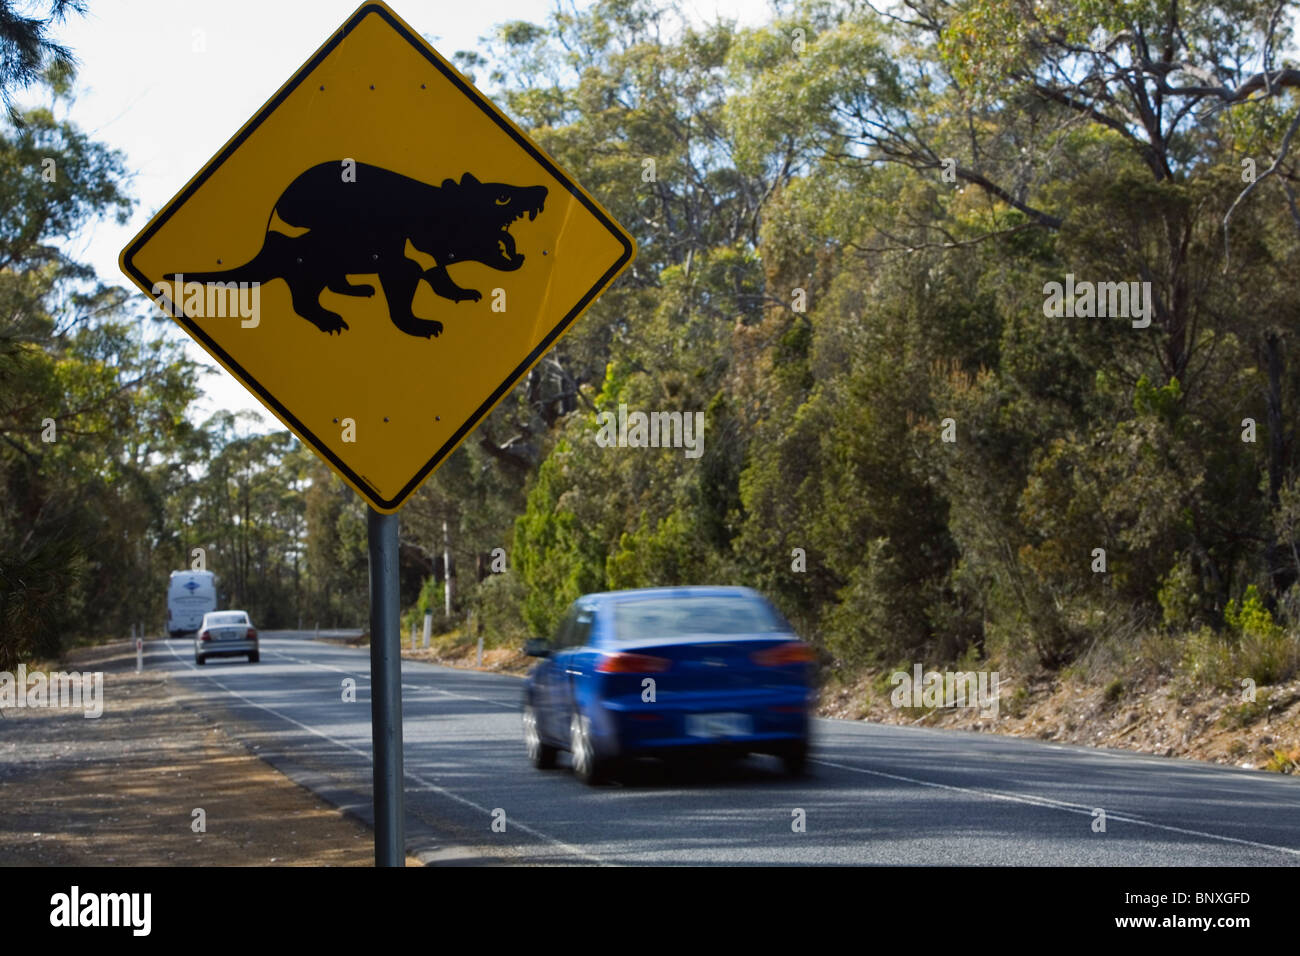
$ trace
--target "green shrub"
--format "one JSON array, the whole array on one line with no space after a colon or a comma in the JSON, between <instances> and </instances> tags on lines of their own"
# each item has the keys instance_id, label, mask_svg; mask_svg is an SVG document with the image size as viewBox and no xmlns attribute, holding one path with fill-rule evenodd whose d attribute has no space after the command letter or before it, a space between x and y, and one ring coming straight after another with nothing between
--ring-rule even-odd
<instances>
[{"instance_id":1,"label":"green shrub","mask_svg":"<svg viewBox=\"0 0 1300 956\"><path fill-rule=\"evenodd\" d=\"M1194 682L1219 689L1227 690L1237 686L1233 649L1230 642L1205 626L1188 636L1182 662L1182 669Z\"/></svg>"},{"instance_id":2,"label":"green shrub","mask_svg":"<svg viewBox=\"0 0 1300 956\"><path fill-rule=\"evenodd\" d=\"M1196 682L1223 690L1234 690L1240 687L1242 679L1249 678L1261 686L1276 684L1289 679L1300 667L1300 641L1272 623L1271 616L1264 610L1268 624L1252 613L1247 599L1244 610L1235 611L1234 618L1242 623L1243 632L1240 637L1216 635L1207 628L1203 628L1189 637L1183 659L1183 671Z\"/></svg>"},{"instance_id":3,"label":"green shrub","mask_svg":"<svg viewBox=\"0 0 1300 956\"><path fill-rule=\"evenodd\" d=\"M1288 752L1280 749L1275 749L1270 759L1265 765L1265 769L1275 772L1286 774L1300 773L1300 746Z\"/></svg>"},{"instance_id":4,"label":"green shrub","mask_svg":"<svg viewBox=\"0 0 1300 956\"><path fill-rule=\"evenodd\" d=\"M1268 701L1264 699L1258 699L1254 701L1245 701L1238 705L1227 708L1218 721L1219 725L1232 729L1239 729L1249 726L1262 718L1268 712Z\"/></svg>"},{"instance_id":5,"label":"green shrub","mask_svg":"<svg viewBox=\"0 0 1300 956\"><path fill-rule=\"evenodd\" d=\"M445 585L436 581L432 575L424 580L415 604L402 615L402 633L404 638L409 638L410 629L414 626L418 635L423 635L423 621L427 611L433 610L432 635L439 635L446 632L451 625L445 613Z\"/></svg>"},{"instance_id":6,"label":"green shrub","mask_svg":"<svg viewBox=\"0 0 1300 956\"><path fill-rule=\"evenodd\" d=\"M471 605L475 615L477 633L482 633L486 647L520 646L530 636L523 615L524 585L519 575L511 571L499 574L493 574L480 583L473 596Z\"/></svg>"},{"instance_id":7,"label":"green shrub","mask_svg":"<svg viewBox=\"0 0 1300 956\"><path fill-rule=\"evenodd\" d=\"M1248 586L1240 604L1234 600L1229 600L1224 612L1224 619L1230 629L1236 634L1267 638L1275 636L1281 632L1281 628L1275 623L1271 614L1263 604L1256 587L1254 584Z\"/></svg>"},{"instance_id":8,"label":"green shrub","mask_svg":"<svg viewBox=\"0 0 1300 956\"><path fill-rule=\"evenodd\" d=\"M1249 631L1242 637L1237 656L1241 677L1249 677L1259 685L1270 685L1280 683L1290 678L1300 666L1300 640L1275 627L1272 633L1265 635Z\"/></svg>"}]
</instances>

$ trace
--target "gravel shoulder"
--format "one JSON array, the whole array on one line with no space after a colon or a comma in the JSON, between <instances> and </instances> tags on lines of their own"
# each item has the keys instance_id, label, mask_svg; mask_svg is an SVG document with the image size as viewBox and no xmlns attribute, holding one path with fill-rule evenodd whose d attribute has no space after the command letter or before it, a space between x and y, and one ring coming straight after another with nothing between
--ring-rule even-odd
<instances>
[{"instance_id":1,"label":"gravel shoulder","mask_svg":"<svg viewBox=\"0 0 1300 956\"><path fill-rule=\"evenodd\" d=\"M5 707L0 714L0 866L373 866L373 830L290 781L203 714L180 705L171 682L157 672L135 673L135 654L129 642L72 650L64 663L49 670L103 672L103 714L88 720L79 709ZM195 832L197 809L203 810L206 832Z\"/></svg>"}]
</instances>

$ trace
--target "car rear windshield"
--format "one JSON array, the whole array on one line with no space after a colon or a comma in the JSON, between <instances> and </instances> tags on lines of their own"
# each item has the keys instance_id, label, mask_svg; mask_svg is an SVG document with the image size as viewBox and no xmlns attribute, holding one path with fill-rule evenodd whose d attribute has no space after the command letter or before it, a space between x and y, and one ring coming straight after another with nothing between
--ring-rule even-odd
<instances>
[{"instance_id":1,"label":"car rear windshield","mask_svg":"<svg viewBox=\"0 0 1300 956\"><path fill-rule=\"evenodd\" d=\"M613 605L614 629L619 640L654 639L704 634L732 635L788 632L789 628L771 606L761 599L739 595L713 595L709 596L669 596L619 601Z\"/></svg>"},{"instance_id":2,"label":"car rear windshield","mask_svg":"<svg viewBox=\"0 0 1300 956\"><path fill-rule=\"evenodd\" d=\"M247 616L244 612L239 612L235 613L228 613L212 614L208 616L208 625L213 626L244 625L249 624Z\"/></svg>"}]
</instances>

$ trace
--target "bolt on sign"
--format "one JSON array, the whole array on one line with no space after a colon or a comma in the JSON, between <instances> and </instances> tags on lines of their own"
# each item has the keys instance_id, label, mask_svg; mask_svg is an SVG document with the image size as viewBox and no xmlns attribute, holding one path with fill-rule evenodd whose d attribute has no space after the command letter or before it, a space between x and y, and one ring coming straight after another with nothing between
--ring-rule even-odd
<instances>
[{"instance_id":1,"label":"bolt on sign","mask_svg":"<svg viewBox=\"0 0 1300 956\"><path fill-rule=\"evenodd\" d=\"M385 4L362 5L121 252L122 270L378 512L393 513L627 266L636 252L632 238L588 193Z\"/></svg>"}]
</instances>

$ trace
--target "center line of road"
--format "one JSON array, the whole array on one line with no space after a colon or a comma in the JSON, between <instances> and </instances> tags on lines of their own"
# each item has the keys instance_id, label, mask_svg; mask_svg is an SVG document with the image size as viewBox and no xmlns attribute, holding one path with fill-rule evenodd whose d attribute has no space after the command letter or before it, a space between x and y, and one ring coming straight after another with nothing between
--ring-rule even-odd
<instances>
[{"instance_id":1,"label":"center line of road","mask_svg":"<svg viewBox=\"0 0 1300 956\"><path fill-rule=\"evenodd\" d=\"M1014 802L1079 814L1092 816L1094 808L1043 797L1034 797L989 790L938 783L886 772L866 769L810 757L810 762L855 773L875 776L932 788ZM1153 822L1134 817L1107 811L1106 821L1117 821L1176 833L1249 846L1300 857L1300 849L1286 847Z\"/></svg>"},{"instance_id":2,"label":"center line of road","mask_svg":"<svg viewBox=\"0 0 1300 956\"><path fill-rule=\"evenodd\" d=\"M373 764L372 754L305 724L272 708L252 700L236 690L228 687L215 677L205 672L199 672L197 666L186 661L178 655L173 647L168 643L168 649L177 662L219 687L227 693L254 707L265 711L337 746L362 757ZM604 866L611 864L600 858L511 818L510 825L534 837L582 859ZM419 784L425 789L430 790L490 817L493 811L415 773L405 772L404 777Z\"/></svg>"},{"instance_id":3,"label":"center line of road","mask_svg":"<svg viewBox=\"0 0 1300 956\"><path fill-rule=\"evenodd\" d=\"M428 688L403 682L401 686L404 691L423 692L431 692L460 699L476 701L489 704L512 712L518 710L518 706L503 704L497 701L471 695L461 694L437 688ZM269 654L306 666L329 670L351 676L354 672L349 670L296 657L277 651L268 651ZM369 676L364 676L357 679L369 682Z\"/></svg>"}]
</instances>

